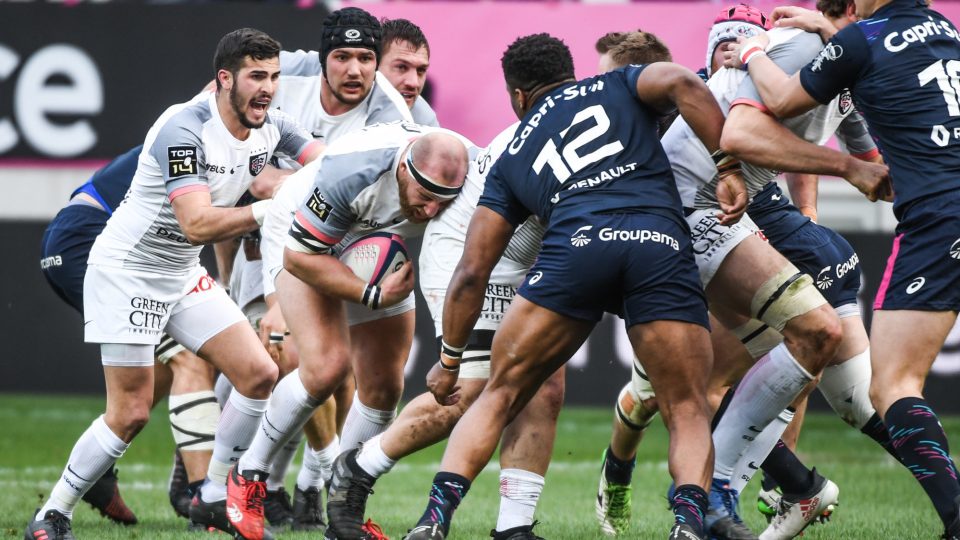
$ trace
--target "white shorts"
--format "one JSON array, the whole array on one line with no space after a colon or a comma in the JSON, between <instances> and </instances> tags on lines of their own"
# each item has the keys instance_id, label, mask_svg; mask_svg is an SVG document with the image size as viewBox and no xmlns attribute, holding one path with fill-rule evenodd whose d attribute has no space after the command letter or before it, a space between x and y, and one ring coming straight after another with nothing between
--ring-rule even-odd
<instances>
[{"instance_id":1,"label":"white shorts","mask_svg":"<svg viewBox=\"0 0 960 540\"><path fill-rule=\"evenodd\" d=\"M201 265L195 266L186 276L175 276L90 264L84 282L85 341L94 343L158 345L164 330L178 343L195 353L211 338L235 323L247 320L242 312Z\"/></svg>"},{"instance_id":2,"label":"white shorts","mask_svg":"<svg viewBox=\"0 0 960 540\"><path fill-rule=\"evenodd\" d=\"M726 257L737 245L750 236L758 233L759 229L748 215L744 214L738 223L730 227L721 225L715 214L720 210L714 209L696 210L685 218L691 230L691 238L697 266L699 270L701 282L705 289Z\"/></svg>"},{"instance_id":3,"label":"white shorts","mask_svg":"<svg viewBox=\"0 0 960 540\"><path fill-rule=\"evenodd\" d=\"M359 303L345 301L348 326L353 326L402 314L415 309L415 297L412 291L407 298L397 304L387 308L373 309Z\"/></svg>"},{"instance_id":4,"label":"white shorts","mask_svg":"<svg viewBox=\"0 0 960 540\"><path fill-rule=\"evenodd\" d=\"M260 251L261 255L261 277L264 296L268 296L276 292L275 281L276 277L283 268L284 247L293 218L293 214L284 208L282 204L275 201L269 208L261 229Z\"/></svg>"}]
</instances>

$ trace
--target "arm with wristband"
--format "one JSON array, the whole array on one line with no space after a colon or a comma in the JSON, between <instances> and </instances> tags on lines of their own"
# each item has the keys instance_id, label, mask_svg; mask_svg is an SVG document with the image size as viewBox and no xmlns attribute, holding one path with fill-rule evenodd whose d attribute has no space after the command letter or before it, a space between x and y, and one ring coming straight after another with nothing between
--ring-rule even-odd
<instances>
[{"instance_id":1,"label":"arm with wristband","mask_svg":"<svg viewBox=\"0 0 960 540\"><path fill-rule=\"evenodd\" d=\"M443 310L441 349L439 361L431 370L427 377L427 387L441 405L453 405L460 400L457 383L460 361L471 332L479 317L483 305L485 292L492 270L500 258L514 232L514 225L492 209L481 205L477 208L469 225L463 255L449 283ZM489 186L492 176L487 181Z\"/></svg>"}]
</instances>

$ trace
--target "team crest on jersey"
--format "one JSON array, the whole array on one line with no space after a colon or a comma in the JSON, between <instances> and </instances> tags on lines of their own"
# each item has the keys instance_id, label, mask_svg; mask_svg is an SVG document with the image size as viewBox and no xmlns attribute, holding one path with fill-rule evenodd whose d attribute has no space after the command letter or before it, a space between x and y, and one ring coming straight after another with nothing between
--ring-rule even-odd
<instances>
[{"instance_id":1,"label":"team crest on jersey","mask_svg":"<svg viewBox=\"0 0 960 540\"><path fill-rule=\"evenodd\" d=\"M838 101L839 113L845 115L852 110L853 106L852 93L846 88L840 95Z\"/></svg>"},{"instance_id":2,"label":"team crest on jersey","mask_svg":"<svg viewBox=\"0 0 960 540\"><path fill-rule=\"evenodd\" d=\"M307 206L314 215L323 222L326 222L330 214L331 206L327 202L318 188L315 188L310 198L307 203Z\"/></svg>"},{"instance_id":3,"label":"team crest on jersey","mask_svg":"<svg viewBox=\"0 0 960 540\"><path fill-rule=\"evenodd\" d=\"M249 171L251 175L256 176L263 170L266 165L267 161L267 153L263 152L250 157L249 166Z\"/></svg>"},{"instance_id":4,"label":"team crest on jersey","mask_svg":"<svg viewBox=\"0 0 960 540\"><path fill-rule=\"evenodd\" d=\"M819 72L821 69L824 61L834 61L840 58L843 53L843 49L841 46L834 43L828 43L821 51L812 63L811 70L813 72Z\"/></svg>"},{"instance_id":5,"label":"team crest on jersey","mask_svg":"<svg viewBox=\"0 0 960 540\"><path fill-rule=\"evenodd\" d=\"M198 174L197 150L197 146L169 146L168 150L169 176L171 179L183 176Z\"/></svg>"}]
</instances>

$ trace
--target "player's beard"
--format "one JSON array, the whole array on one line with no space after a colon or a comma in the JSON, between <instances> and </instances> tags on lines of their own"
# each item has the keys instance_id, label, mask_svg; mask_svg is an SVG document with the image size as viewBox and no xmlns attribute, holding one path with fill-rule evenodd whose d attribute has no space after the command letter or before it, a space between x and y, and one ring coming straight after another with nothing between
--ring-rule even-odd
<instances>
[{"instance_id":1,"label":"player's beard","mask_svg":"<svg viewBox=\"0 0 960 540\"><path fill-rule=\"evenodd\" d=\"M260 122L253 122L248 119L246 113L247 108L249 108L251 100L245 100L237 93L237 85L235 85L231 88L229 96L231 105L241 124L248 129L258 129L262 127L266 120L266 114ZM246 107L242 106L246 103Z\"/></svg>"},{"instance_id":2,"label":"player's beard","mask_svg":"<svg viewBox=\"0 0 960 540\"><path fill-rule=\"evenodd\" d=\"M402 177L398 176L399 194L399 202L401 210L401 214L408 220L414 223L422 223L430 219L418 217L416 210L410 203L407 195L408 185L408 181Z\"/></svg>"}]
</instances>

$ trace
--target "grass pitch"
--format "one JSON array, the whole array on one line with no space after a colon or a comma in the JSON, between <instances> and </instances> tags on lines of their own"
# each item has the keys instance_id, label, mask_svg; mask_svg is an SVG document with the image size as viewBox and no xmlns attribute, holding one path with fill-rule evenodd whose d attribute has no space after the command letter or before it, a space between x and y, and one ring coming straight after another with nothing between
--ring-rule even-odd
<instances>
[{"instance_id":1,"label":"grass pitch","mask_svg":"<svg viewBox=\"0 0 960 540\"><path fill-rule=\"evenodd\" d=\"M830 524L809 527L804 539L933 539L942 534L942 526L925 495L909 473L871 441L829 414L810 414L800 440L800 457L840 485L841 503ZM0 395L0 486L0 538L22 538L24 526L61 472L75 439L103 409L102 397L26 396ZM541 522L534 531L549 540L601 538L593 516L600 454L609 440L611 410L567 408L561 416L554 458L536 516ZM174 449L163 404L118 465L122 493L141 523L128 529L110 524L84 503L75 513L74 532L80 540L145 539L196 539L200 533L186 533L186 521L176 517L167 500L166 489ZM439 445L404 459L392 472L379 480L367 510L391 538L398 538L419 519L444 446ZM641 447L634 479L634 523L627 538L665 539L672 521L664 496L669 481L666 463L666 435L661 423L654 423ZM496 520L499 498L497 493L498 471L493 464L479 477L456 514L451 539L458 540L487 538ZM743 494L741 512L754 532L762 531L766 521L755 511L756 479ZM947 433L960 433L960 418L942 418ZM319 534L280 532L281 539L319 539ZM291 492L297 464L292 467L287 484Z\"/></svg>"}]
</instances>

